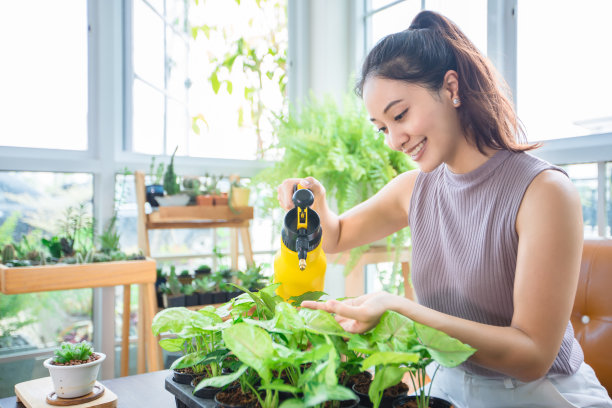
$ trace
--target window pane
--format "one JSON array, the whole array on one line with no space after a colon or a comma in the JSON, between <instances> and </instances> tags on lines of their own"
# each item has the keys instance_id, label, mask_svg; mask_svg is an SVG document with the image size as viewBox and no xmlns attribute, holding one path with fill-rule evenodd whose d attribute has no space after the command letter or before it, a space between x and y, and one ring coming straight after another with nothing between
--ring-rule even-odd
<instances>
[{"instance_id":1,"label":"window pane","mask_svg":"<svg viewBox=\"0 0 612 408\"><path fill-rule=\"evenodd\" d=\"M181 101L186 101L187 92L185 86L185 82L187 78L187 44L184 37L178 35L171 29L167 29L168 53L167 58L168 80L168 91L171 96Z\"/></svg>"},{"instance_id":2,"label":"window pane","mask_svg":"<svg viewBox=\"0 0 612 408\"><path fill-rule=\"evenodd\" d=\"M87 139L88 86L87 69L87 3L79 0L65 0L50 2L46 0L0 2L0 53L3 57L3 62L0 66L0 106L5 107L0 112L0 145L9 146L79 150L86 150L88 146Z\"/></svg>"},{"instance_id":3,"label":"window pane","mask_svg":"<svg viewBox=\"0 0 612 408\"><path fill-rule=\"evenodd\" d=\"M597 163L591 163L587 164L580 164L563 166L563 167L578 190L581 199L583 216L584 233L585 238L598 236L597 212L598 202L598 174Z\"/></svg>"},{"instance_id":4,"label":"window pane","mask_svg":"<svg viewBox=\"0 0 612 408\"><path fill-rule=\"evenodd\" d=\"M155 90L141 81L134 80L133 103L133 150L140 153L159 154L163 153L164 127L164 95Z\"/></svg>"},{"instance_id":5,"label":"window pane","mask_svg":"<svg viewBox=\"0 0 612 408\"><path fill-rule=\"evenodd\" d=\"M371 43L370 48L386 35L402 31L408 28L412 20L421 9L421 0L408 0L383 10L375 14L371 18Z\"/></svg>"},{"instance_id":6,"label":"window pane","mask_svg":"<svg viewBox=\"0 0 612 408\"><path fill-rule=\"evenodd\" d=\"M467 1L445 0L426 0L426 9L439 12L450 19L460 27L461 29L483 54L487 55L487 0L473 0Z\"/></svg>"},{"instance_id":7,"label":"window pane","mask_svg":"<svg viewBox=\"0 0 612 408\"><path fill-rule=\"evenodd\" d=\"M189 120L187 112L186 106L171 99L168 99L167 106L168 111L167 126L167 140L166 151L172 154L177 145L179 147L179 151L183 152L187 146L187 140L188 130L187 125Z\"/></svg>"},{"instance_id":8,"label":"window pane","mask_svg":"<svg viewBox=\"0 0 612 408\"><path fill-rule=\"evenodd\" d=\"M62 341L92 340L92 289L58 291L13 295L0 295L0 383L0 398L14 395L14 384L34 378L48 376L48 371L43 369L41 360L32 358L7 362L2 357L20 355L57 346ZM61 221L65 220L68 207L76 208L82 203L88 203L86 217L91 218L91 203L93 195L93 177L89 174L72 174L37 172L0 172L0 220L0 247L11 242L19 253L43 250L41 237L49 238L61 233Z\"/></svg>"},{"instance_id":9,"label":"window pane","mask_svg":"<svg viewBox=\"0 0 612 408\"><path fill-rule=\"evenodd\" d=\"M133 59L134 73L145 80L162 89L164 88L164 31L165 29L163 21L154 11L141 0L134 1L133 24Z\"/></svg>"},{"instance_id":10,"label":"window pane","mask_svg":"<svg viewBox=\"0 0 612 408\"><path fill-rule=\"evenodd\" d=\"M612 82L604 80L609 74L609 68L612 64L612 47L604 46L605 40L612 38L612 26L609 21L612 14L612 2L605 0L595 0L588 2L564 2L562 6L555 0L519 1L518 12L518 32L517 101L518 113L525 126L530 141L586 135L612 131ZM551 9L555 13L553 19Z\"/></svg>"}]
</instances>

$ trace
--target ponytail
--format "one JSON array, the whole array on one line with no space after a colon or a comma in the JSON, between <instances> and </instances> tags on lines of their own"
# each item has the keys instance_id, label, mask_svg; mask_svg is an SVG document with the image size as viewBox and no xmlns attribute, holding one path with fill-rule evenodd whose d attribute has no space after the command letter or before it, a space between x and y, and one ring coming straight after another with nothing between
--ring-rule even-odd
<instances>
[{"instance_id":1,"label":"ponytail","mask_svg":"<svg viewBox=\"0 0 612 408\"><path fill-rule=\"evenodd\" d=\"M525 151L537 148L539 144L527 144L522 126L518 120L511 101L508 87L487 58L483 56L475 46L453 22L438 13L430 11L421 11L414 19L407 30L387 36L377 43L367 56L362 68L362 74L355 91L361 96L364 84L368 78L375 77L397 80L418 84L437 92L442 88L445 74L450 70L457 71L461 106L457 109L462 129L471 138L478 149L483 153L485 147L500 150L504 149L516 152Z\"/></svg>"}]
</instances>

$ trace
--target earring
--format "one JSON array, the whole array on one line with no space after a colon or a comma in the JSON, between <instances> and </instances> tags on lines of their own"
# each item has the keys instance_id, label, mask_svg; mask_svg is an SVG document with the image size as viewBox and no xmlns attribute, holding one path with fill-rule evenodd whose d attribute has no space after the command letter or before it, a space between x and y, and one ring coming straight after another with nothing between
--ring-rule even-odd
<instances>
[{"instance_id":1,"label":"earring","mask_svg":"<svg viewBox=\"0 0 612 408\"><path fill-rule=\"evenodd\" d=\"M459 98L452 98L454 99L452 101L454 105L458 105L460 101Z\"/></svg>"}]
</instances>

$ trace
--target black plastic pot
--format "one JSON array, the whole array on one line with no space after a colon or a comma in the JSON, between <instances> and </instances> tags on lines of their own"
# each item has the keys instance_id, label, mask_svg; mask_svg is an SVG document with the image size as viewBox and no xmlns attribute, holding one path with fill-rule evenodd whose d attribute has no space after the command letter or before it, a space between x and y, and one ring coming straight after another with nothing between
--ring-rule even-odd
<instances>
[{"instance_id":1,"label":"black plastic pot","mask_svg":"<svg viewBox=\"0 0 612 408\"><path fill-rule=\"evenodd\" d=\"M207 399L213 399L216 393L221 390L220 388L216 387L204 387L192 394L197 397ZM197 384L195 384L195 378L191 383L191 387L195 388Z\"/></svg>"},{"instance_id":2,"label":"black plastic pot","mask_svg":"<svg viewBox=\"0 0 612 408\"><path fill-rule=\"evenodd\" d=\"M185 295L180 295L174 296L164 295L164 306L168 308L171 307L183 307L186 305L185 302Z\"/></svg>"},{"instance_id":3,"label":"black plastic pot","mask_svg":"<svg viewBox=\"0 0 612 408\"><path fill-rule=\"evenodd\" d=\"M155 184L153 185L147 185L146 188L146 201L153 207L158 207L159 205L157 201L156 202L155 197L162 196L164 195L164 189L162 185Z\"/></svg>"},{"instance_id":4,"label":"black plastic pot","mask_svg":"<svg viewBox=\"0 0 612 408\"><path fill-rule=\"evenodd\" d=\"M196 306L199 304L198 299L199 301L199 297L197 293L194 293L190 295L185 295L185 306Z\"/></svg>"},{"instance_id":5,"label":"black plastic pot","mask_svg":"<svg viewBox=\"0 0 612 408\"><path fill-rule=\"evenodd\" d=\"M227 300L227 292L214 292L213 294L212 292L213 299L213 303L216 304L225 303Z\"/></svg>"},{"instance_id":6,"label":"black plastic pot","mask_svg":"<svg viewBox=\"0 0 612 408\"><path fill-rule=\"evenodd\" d=\"M177 383L182 384L189 384L193 381L194 375L192 374L182 373L175 370L173 370L172 380Z\"/></svg>"},{"instance_id":7,"label":"black plastic pot","mask_svg":"<svg viewBox=\"0 0 612 408\"><path fill-rule=\"evenodd\" d=\"M429 404L429 408L450 408L454 406L451 403L443 399L435 397L430 397ZM403 405L411 401L416 401L416 396L401 396L403 397L396 398L393 402L393 408L403 408Z\"/></svg>"},{"instance_id":8,"label":"black plastic pot","mask_svg":"<svg viewBox=\"0 0 612 408\"><path fill-rule=\"evenodd\" d=\"M246 408L253 405L238 405L228 404L219 400L217 397L218 396L220 392L217 392L214 397L214 401L217 405L216 404L216 408ZM236 389L235 388L236 392L240 392L240 389Z\"/></svg>"},{"instance_id":9,"label":"black plastic pot","mask_svg":"<svg viewBox=\"0 0 612 408\"><path fill-rule=\"evenodd\" d=\"M238 296L243 293L242 291L238 290L239 291L228 292L227 295L227 301L229 301L234 298Z\"/></svg>"},{"instance_id":10,"label":"black plastic pot","mask_svg":"<svg viewBox=\"0 0 612 408\"><path fill-rule=\"evenodd\" d=\"M363 394L355 389L355 385L353 385L352 390L358 395L360 400L359 405L366 407L372 407L373 405L367 393ZM406 396L405 392L404 394L398 396L390 397L385 397L384 395L379 406L381 408L392 408L394 400L401 397Z\"/></svg>"},{"instance_id":11,"label":"black plastic pot","mask_svg":"<svg viewBox=\"0 0 612 408\"><path fill-rule=\"evenodd\" d=\"M213 297L212 293L208 292L204 293L198 293L198 304L200 305L204 305L213 304Z\"/></svg>"}]
</instances>

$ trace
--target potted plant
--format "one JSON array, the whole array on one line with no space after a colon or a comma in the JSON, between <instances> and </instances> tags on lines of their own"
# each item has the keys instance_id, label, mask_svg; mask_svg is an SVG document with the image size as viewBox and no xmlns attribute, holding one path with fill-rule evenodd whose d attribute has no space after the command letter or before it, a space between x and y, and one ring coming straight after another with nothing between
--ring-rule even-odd
<instances>
[{"instance_id":1,"label":"potted plant","mask_svg":"<svg viewBox=\"0 0 612 408\"><path fill-rule=\"evenodd\" d=\"M182 291L182 286L176 274L174 269L172 265L170 274L167 278L167 282L161 285L162 290L163 294L163 299L164 307L168 308L173 307L178 307L185 306L185 296Z\"/></svg>"},{"instance_id":2,"label":"potted plant","mask_svg":"<svg viewBox=\"0 0 612 408\"><path fill-rule=\"evenodd\" d=\"M146 201L153 207L159 206L158 202L156 201L156 197L160 197L164 195L164 188L162 184L164 172L165 165L162 161L155 168L155 163L156 159L155 156L152 156L149 171L149 178L152 184L146 186Z\"/></svg>"},{"instance_id":3,"label":"potted plant","mask_svg":"<svg viewBox=\"0 0 612 408\"><path fill-rule=\"evenodd\" d=\"M165 171L164 176L163 184L166 195L162 197L157 197L156 199L159 204L165 206L185 206L189 201L190 197L186 194L180 194L180 185L178 181L178 177L174 170L174 160L178 147L177 146L171 157L170 162Z\"/></svg>"},{"instance_id":4,"label":"potted plant","mask_svg":"<svg viewBox=\"0 0 612 408\"><path fill-rule=\"evenodd\" d=\"M253 264L246 269L246 271L237 271L237 277L240 282L242 286L248 289L253 292L255 292L261 289L267 285L269 279L263 275L262 270L265 264Z\"/></svg>"},{"instance_id":5,"label":"potted plant","mask_svg":"<svg viewBox=\"0 0 612 408\"><path fill-rule=\"evenodd\" d=\"M199 266L198 267L198 268L194 271L196 279L197 278L207 275L211 275L210 274L212 270L211 267L207 264L203 264Z\"/></svg>"},{"instance_id":6,"label":"potted plant","mask_svg":"<svg viewBox=\"0 0 612 408\"><path fill-rule=\"evenodd\" d=\"M194 279L189 270L186 269L181 271L180 276L179 274L178 279L182 285L190 285Z\"/></svg>"},{"instance_id":7,"label":"potted plant","mask_svg":"<svg viewBox=\"0 0 612 408\"><path fill-rule=\"evenodd\" d=\"M244 181L240 179L239 175L234 174L229 176L230 186L228 200L228 204L231 211L236 214L240 212L237 208L248 206L249 202L250 190L246 185Z\"/></svg>"},{"instance_id":8,"label":"potted plant","mask_svg":"<svg viewBox=\"0 0 612 408\"><path fill-rule=\"evenodd\" d=\"M93 390L100 366L106 357L104 353L94 352L91 345L85 341L77 344L63 342L61 346L54 351L54 356L44 361L44 367L48 368L52 379L56 395L61 398L74 398L89 394Z\"/></svg>"},{"instance_id":9,"label":"potted plant","mask_svg":"<svg viewBox=\"0 0 612 408\"><path fill-rule=\"evenodd\" d=\"M210 275L204 275L199 277L194 280L198 297L198 305L206 305L215 303L214 300L212 291L215 284L212 280Z\"/></svg>"}]
</instances>

